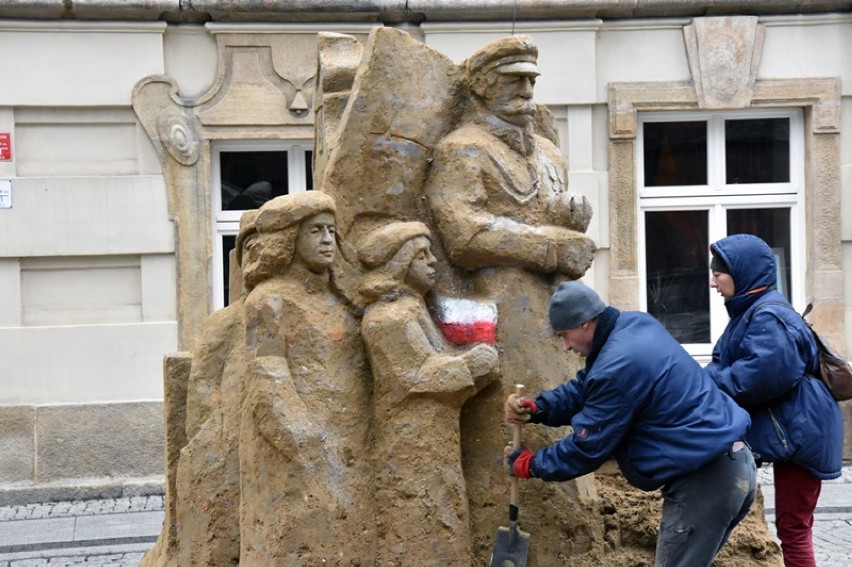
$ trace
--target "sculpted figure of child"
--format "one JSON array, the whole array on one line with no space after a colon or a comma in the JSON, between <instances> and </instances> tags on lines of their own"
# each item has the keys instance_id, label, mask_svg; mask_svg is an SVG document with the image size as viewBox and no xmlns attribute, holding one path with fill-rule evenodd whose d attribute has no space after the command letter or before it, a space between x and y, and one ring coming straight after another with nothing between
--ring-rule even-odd
<instances>
[{"instance_id":1,"label":"sculpted figure of child","mask_svg":"<svg viewBox=\"0 0 852 567\"><path fill-rule=\"evenodd\" d=\"M369 233L360 247L359 260L366 271L359 290L367 304L362 321L362 334L374 376L374 462L377 501L385 506L377 517L377 565L472 565L468 503L461 463L460 434L460 414L462 405L496 377L489 373L496 365L499 356L493 346L481 343L465 351L448 343L429 315L424 296L435 283L435 258L431 252L431 233L421 222L399 222L386 225Z\"/></svg>"}]
</instances>

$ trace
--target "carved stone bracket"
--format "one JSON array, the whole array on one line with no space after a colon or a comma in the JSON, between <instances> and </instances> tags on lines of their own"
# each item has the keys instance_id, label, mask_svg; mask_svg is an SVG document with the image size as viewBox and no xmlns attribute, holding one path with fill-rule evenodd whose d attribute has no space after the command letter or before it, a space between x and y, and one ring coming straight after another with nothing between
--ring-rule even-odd
<instances>
[{"instance_id":1,"label":"carved stone bracket","mask_svg":"<svg viewBox=\"0 0 852 567\"><path fill-rule=\"evenodd\" d=\"M754 16L732 17L698 18L684 28L684 37L689 64L699 105L703 109L741 108L748 105L758 69L766 29L758 24L758 18Z\"/></svg>"}]
</instances>

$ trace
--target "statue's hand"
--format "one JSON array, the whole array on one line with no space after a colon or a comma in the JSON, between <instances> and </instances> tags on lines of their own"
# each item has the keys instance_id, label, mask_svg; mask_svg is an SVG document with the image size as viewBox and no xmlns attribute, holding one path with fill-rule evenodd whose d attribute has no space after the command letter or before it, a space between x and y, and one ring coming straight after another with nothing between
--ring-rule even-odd
<instances>
[{"instance_id":1,"label":"statue's hand","mask_svg":"<svg viewBox=\"0 0 852 567\"><path fill-rule=\"evenodd\" d=\"M593 215L592 207L588 200L585 196L578 194L560 193L556 198L553 207L557 222L561 225L579 232L586 232Z\"/></svg>"},{"instance_id":2,"label":"statue's hand","mask_svg":"<svg viewBox=\"0 0 852 567\"><path fill-rule=\"evenodd\" d=\"M476 345L463 355L464 358L472 377L477 377L486 375L496 367L498 360L498 353L495 347L490 345L481 343Z\"/></svg>"},{"instance_id":3,"label":"statue's hand","mask_svg":"<svg viewBox=\"0 0 852 567\"><path fill-rule=\"evenodd\" d=\"M564 274L573 279L578 279L582 277L590 267L594 257L596 247L593 241L587 237L577 235L577 237L565 239L556 246L557 258L557 272Z\"/></svg>"}]
</instances>

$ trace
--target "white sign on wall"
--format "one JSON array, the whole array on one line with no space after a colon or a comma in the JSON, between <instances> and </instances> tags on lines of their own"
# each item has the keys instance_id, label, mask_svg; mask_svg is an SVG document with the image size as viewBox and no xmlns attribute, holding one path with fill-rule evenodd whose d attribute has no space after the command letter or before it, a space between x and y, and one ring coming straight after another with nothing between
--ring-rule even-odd
<instances>
[{"instance_id":1,"label":"white sign on wall","mask_svg":"<svg viewBox=\"0 0 852 567\"><path fill-rule=\"evenodd\" d=\"M0 179L0 209L12 209L12 183L11 179Z\"/></svg>"}]
</instances>

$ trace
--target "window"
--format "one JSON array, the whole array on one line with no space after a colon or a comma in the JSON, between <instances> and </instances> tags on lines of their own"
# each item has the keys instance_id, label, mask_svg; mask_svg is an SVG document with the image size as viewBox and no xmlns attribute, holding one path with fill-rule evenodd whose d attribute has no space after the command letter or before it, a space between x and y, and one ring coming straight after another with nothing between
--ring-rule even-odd
<instances>
[{"instance_id":1,"label":"window","mask_svg":"<svg viewBox=\"0 0 852 567\"><path fill-rule=\"evenodd\" d=\"M211 159L212 163L213 249L213 308L218 309L227 305L230 291L229 278L230 268L229 255L234 246L242 212L259 207L268 200L281 195L312 189L312 151L310 141L242 141L214 143Z\"/></svg>"},{"instance_id":2,"label":"window","mask_svg":"<svg viewBox=\"0 0 852 567\"><path fill-rule=\"evenodd\" d=\"M747 111L724 113L650 113L639 116L638 173L641 307L657 318L698 359L708 360L712 345L729 321L722 298L709 288L709 244L732 233L752 233L764 239L776 253L779 274L777 288L797 306L802 304L804 293L804 217L803 128L800 111Z\"/></svg>"}]
</instances>

